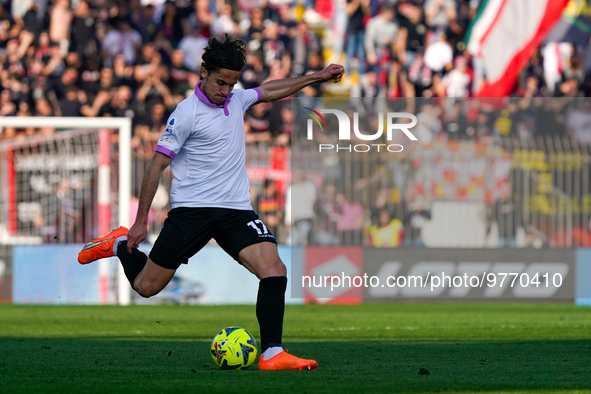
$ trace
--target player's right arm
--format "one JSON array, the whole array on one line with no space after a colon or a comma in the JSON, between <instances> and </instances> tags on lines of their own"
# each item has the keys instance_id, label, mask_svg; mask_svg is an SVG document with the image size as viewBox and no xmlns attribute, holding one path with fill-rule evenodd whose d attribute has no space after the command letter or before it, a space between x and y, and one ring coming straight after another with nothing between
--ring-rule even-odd
<instances>
[{"instance_id":1,"label":"player's right arm","mask_svg":"<svg viewBox=\"0 0 591 394\"><path fill-rule=\"evenodd\" d=\"M148 221L148 215L151 205L159 184L160 179L164 170L170 165L173 159L166 155L156 151L153 157L145 172L142 182L138 206L138 210L135 222L129 231L127 244L128 252L131 253L132 248L137 248L139 244L146 238Z\"/></svg>"},{"instance_id":2,"label":"player's right arm","mask_svg":"<svg viewBox=\"0 0 591 394\"><path fill-rule=\"evenodd\" d=\"M332 64L320 71L302 76L277 80L271 80L259 86L259 90L261 94L260 101L265 102L275 101L292 95L296 93L305 87L315 83L320 83L332 80L336 83L342 79L344 72L344 67L338 64Z\"/></svg>"}]
</instances>

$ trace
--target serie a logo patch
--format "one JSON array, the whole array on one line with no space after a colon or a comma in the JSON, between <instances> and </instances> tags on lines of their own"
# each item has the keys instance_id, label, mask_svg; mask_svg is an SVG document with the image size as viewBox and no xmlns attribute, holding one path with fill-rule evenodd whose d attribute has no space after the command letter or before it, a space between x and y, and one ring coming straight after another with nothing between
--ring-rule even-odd
<instances>
[{"instance_id":1,"label":"serie a logo patch","mask_svg":"<svg viewBox=\"0 0 591 394\"><path fill-rule=\"evenodd\" d=\"M171 133L173 132L173 128L175 123L175 118L172 118L167 125L164 132Z\"/></svg>"}]
</instances>

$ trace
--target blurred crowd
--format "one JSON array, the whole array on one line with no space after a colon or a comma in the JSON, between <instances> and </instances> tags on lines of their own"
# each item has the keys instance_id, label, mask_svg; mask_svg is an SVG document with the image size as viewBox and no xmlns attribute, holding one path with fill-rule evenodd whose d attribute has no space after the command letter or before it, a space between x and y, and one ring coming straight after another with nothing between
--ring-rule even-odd
<instances>
[{"instance_id":1,"label":"blurred crowd","mask_svg":"<svg viewBox=\"0 0 591 394\"><path fill-rule=\"evenodd\" d=\"M480 81L475 80L474 61L466 50L465 34L481 0L128 0L0 0L0 116L123 116L133 118L135 148L149 156L169 114L181 100L191 94L198 79L202 51L208 38L228 33L244 38L248 45L248 64L240 80L241 87L251 88L267 80L301 75L319 70L328 62L341 62L347 67L346 79L338 86L314 86L304 89L299 95L313 99L327 94L366 97L468 97L478 90ZM584 56L587 48L561 47L563 65L559 78L549 79L545 73L541 47L524 69L513 93L519 96L586 96L591 92ZM288 102L258 105L246 115L247 144L289 144L290 118ZM54 131L50 128L40 130L5 128L0 134L1 139Z\"/></svg>"},{"instance_id":2,"label":"blurred crowd","mask_svg":"<svg viewBox=\"0 0 591 394\"><path fill-rule=\"evenodd\" d=\"M229 33L247 41L247 64L237 85L243 88L254 88L267 80L298 76L321 70L327 63L344 63L347 72L342 83L309 86L297 95L310 107L321 106L323 97L358 97L370 99L351 109L360 112L374 105L373 98L425 97L415 106L420 121L416 130L422 142L455 139L479 140L494 136L526 138L559 133L572 135L584 143L591 143L587 126L591 120L591 104L574 98L591 96L591 58L588 45L580 47L565 42L556 47L561 67L558 75L550 75L544 61L544 43L536 52L521 73L511 95L524 98L513 102L490 102L475 106L441 97L474 97L481 83L476 76L477 61L466 50L466 32L482 0L40 0L0 0L0 116L46 116L127 117L132 119L134 158L149 160L168 117L180 101L192 94L198 81L202 52L209 38ZM392 185L374 188L366 197L371 203L371 213L360 205L359 192L348 193L329 182L305 183L304 177L295 176L286 196L310 203L303 212L285 212L285 190L277 190L277 182L263 181L253 203L271 228L285 227L284 236L294 244L329 244L359 242L363 239L376 246L395 246L420 239L416 231L431 215L422 197L402 194L392 199ZM253 147L286 146L290 145L292 113L289 100L258 104L245 115L246 143ZM55 132L54 128L6 128L0 129L0 140ZM535 101L542 97L566 97L562 102ZM392 200L405 202L400 208L392 207ZM547 114L567 114L557 118Z\"/></svg>"}]
</instances>

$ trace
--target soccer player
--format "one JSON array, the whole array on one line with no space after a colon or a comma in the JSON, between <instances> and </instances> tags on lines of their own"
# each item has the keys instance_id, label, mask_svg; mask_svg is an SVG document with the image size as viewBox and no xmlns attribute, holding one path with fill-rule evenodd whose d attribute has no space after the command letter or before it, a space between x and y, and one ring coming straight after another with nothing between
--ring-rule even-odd
<instances>
[{"instance_id":1,"label":"soccer player","mask_svg":"<svg viewBox=\"0 0 591 394\"><path fill-rule=\"evenodd\" d=\"M314 83L341 81L344 71L343 66L332 64L319 72L299 77L270 81L257 88L245 90L233 89L245 65L245 43L226 35L225 40L210 39L202 57L201 80L195 88L195 94L181 102L170 116L142 182L137 217L131 229L121 227L102 237L93 240L84 246L78 257L80 264L86 264L105 257L118 256L131 285L142 297L150 297L158 293L169 283L179 266L200 250L213 238L226 252L260 279L256 308L256 313L260 328L262 352L258 367L263 370L316 369L317 361L298 358L284 351L281 345L287 281L285 266L279 257L276 240L251 207L247 172L245 167L244 112L258 102L268 102L287 97ZM136 248L147 236L148 213L163 171L170 165L174 177L171 187L171 210L148 257Z\"/></svg>"}]
</instances>

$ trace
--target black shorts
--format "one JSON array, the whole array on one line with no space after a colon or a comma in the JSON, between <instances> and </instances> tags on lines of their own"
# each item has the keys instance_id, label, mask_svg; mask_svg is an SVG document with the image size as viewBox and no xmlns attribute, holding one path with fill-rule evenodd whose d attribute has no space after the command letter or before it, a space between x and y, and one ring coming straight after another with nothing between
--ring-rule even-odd
<instances>
[{"instance_id":1,"label":"black shorts","mask_svg":"<svg viewBox=\"0 0 591 394\"><path fill-rule=\"evenodd\" d=\"M162 268L176 269L205 246L212 238L233 258L239 262L238 256L241 250L248 246L262 242L268 242L277 243L274 236L262 222L254 211L219 208L190 208L183 207L173 209L169 212L162 229L149 255L150 259Z\"/></svg>"}]
</instances>

